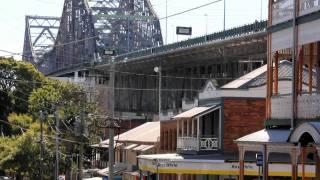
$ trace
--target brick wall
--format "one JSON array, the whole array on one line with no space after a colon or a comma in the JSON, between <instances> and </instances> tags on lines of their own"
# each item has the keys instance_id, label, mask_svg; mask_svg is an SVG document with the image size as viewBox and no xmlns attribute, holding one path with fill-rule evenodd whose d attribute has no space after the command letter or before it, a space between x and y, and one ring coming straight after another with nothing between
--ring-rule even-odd
<instances>
[{"instance_id":1,"label":"brick wall","mask_svg":"<svg viewBox=\"0 0 320 180\"><path fill-rule=\"evenodd\" d=\"M176 148L177 140L176 131L177 121L175 120L170 120L168 121L162 121L160 124L160 152L163 153L176 152Z\"/></svg>"},{"instance_id":2,"label":"brick wall","mask_svg":"<svg viewBox=\"0 0 320 180\"><path fill-rule=\"evenodd\" d=\"M228 98L224 100L224 141L223 139L224 147L224 152L233 152L238 150L236 145L233 141L241 137L262 129L264 128L265 114L265 99L250 99Z\"/></svg>"}]
</instances>

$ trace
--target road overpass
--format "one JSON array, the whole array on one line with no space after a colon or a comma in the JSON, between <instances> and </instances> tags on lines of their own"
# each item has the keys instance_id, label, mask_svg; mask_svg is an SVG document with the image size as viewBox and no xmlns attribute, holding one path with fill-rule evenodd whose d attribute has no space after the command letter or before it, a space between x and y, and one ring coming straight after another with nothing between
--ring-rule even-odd
<instances>
[{"instance_id":1,"label":"road overpass","mask_svg":"<svg viewBox=\"0 0 320 180\"><path fill-rule=\"evenodd\" d=\"M162 110L167 111L178 111L181 107L181 103L182 99L193 99L206 81L209 78L215 79L218 85L220 86L262 65L266 62L266 21L263 21L207 35L172 44L150 48L113 57L104 57L103 61L97 62L91 59L86 62L61 69L47 75L51 76L75 78L84 78L93 83L95 87L105 86L104 89L108 89L107 84L109 78L110 66L111 62L115 63L116 80L115 85L115 107L117 112L129 112L140 115L149 116L157 113L158 105L158 82L159 78L153 70L155 66L162 66L162 81L161 88Z\"/></svg>"}]
</instances>

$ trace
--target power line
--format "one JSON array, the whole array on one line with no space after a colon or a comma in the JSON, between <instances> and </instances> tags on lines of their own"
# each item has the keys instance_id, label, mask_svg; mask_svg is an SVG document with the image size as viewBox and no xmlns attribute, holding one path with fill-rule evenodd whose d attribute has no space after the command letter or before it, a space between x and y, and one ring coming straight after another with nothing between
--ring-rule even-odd
<instances>
[{"instance_id":1,"label":"power line","mask_svg":"<svg viewBox=\"0 0 320 180\"><path fill-rule=\"evenodd\" d=\"M216 0L214 1L213 1L209 3L205 4L192 8L176 13L162 18L159 18L159 20L167 19L172 17L180 15L194 10L199 9L203 7L205 7L218 2L223 1L221 0Z\"/></svg>"}]
</instances>

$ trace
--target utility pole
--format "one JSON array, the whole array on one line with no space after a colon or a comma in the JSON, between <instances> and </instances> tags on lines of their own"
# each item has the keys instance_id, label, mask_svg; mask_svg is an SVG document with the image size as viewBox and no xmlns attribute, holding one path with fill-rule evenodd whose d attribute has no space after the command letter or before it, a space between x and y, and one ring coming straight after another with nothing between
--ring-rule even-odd
<instances>
[{"instance_id":1,"label":"utility pole","mask_svg":"<svg viewBox=\"0 0 320 180\"><path fill-rule=\"evenodd\" d=\"M260 3L260 21L262 21L262 17L263 5L263 0L261 0Z\"/></svg>"},{"instance_id":2,"label":"utility pole","mask_svg":"<svg viewBox=\"0 0 320 180\"><path fill-rule=\"evenodd\" d=\"M72 153L69 157L71 161L71 169L70 176L70 180L73 180L72 176L73 178L73 155Z\"/></svg>"},{"instance_id":3,"label":"utility pole","mask_svg":"<svg viewBox=\"0 0 320 180\"><path fill-rule=\"evenodd\" d=\"M290 130L293 131L295 127L296 105L296 98L297 94L296 85L296 71L297 67L296 65L296 61L297 55L296 57L297 51L297 35L298 31L296 22L297 16L297 3L298 2L294 1L293 15L292 27L293 31L292 38L293 38L292 45L292 81L292 107L291 126Z\"/></svg>"},{"instance_id":4,"label":"utility pole","mask_svg":"<svg viewBox=\"0 0 320 180\"><path fill-rule=\"evenodd\" d=\"M56 155L55 170L55 180L58 180L59 176L59 133L60 135L59 126L59 117L57 109L55 113L56 123L56 138L55 151Z\"/></svg>"},{"instance_id":5,"label":"utility pole","mask_svg":"<svg viewBox=\"0 0 320 180\"><path fill-rule=\"evenodd\" d=\"M43 149L44 151L43 142L43 126L44 116L42 111L40 111L40 180L43 180Z\"/></svg>"},{"instance_id":6,"label":"utility pole","mask_svg":"<svg viewBox=\"0 0 320 180\"><path fill-rule=\"evenodd\" d=\"M108 108L107 106L109 116L105 117L98 117L96 125L101 128L108 128L109 136L109 161L108 166L109 170L108 175L109 175L108 179L110 180L114 180L113 171L114 173L114 166L113 168L115 156L114 155L114 129L120 127L115 123L116 119L114 117L114 96L115 70L115 66L112 57L110 64L110 77L108 85L109 89L108 96Z\"/></svg>"},{"instance_id":7,"label":"utility pole","mask_svg":"<svg viewBox=\"0 0 320 180\"><path fill-rule=\"evenodd\" d=\"M80 115L80 141L81 139L79 154L79 179L82 180L83 174L83 150L84 146L83 141L84 131L85 133L84 128L84 103L86 99L86 97L84 93L83 95L84 97L82 99L80 103L81 110Z\"/></svg>"},{"instance_id":8,"label":"utility pole","mask_svg":"<svg viewBox=\"0 0 320 180\"><path fill-rule=\"evenodd\" d=\"M76 180L78 180L79 174L78 176L79 170L79 154L76 154L76 168L77 166L76 171Z\"/></svg>"},{"instance_id":9,"label":"utility pole","mask_svg":"<svg viewBox=\"0 0 320 180\"><path fill-rule=\"evenodd\" d=\"M158 92L159 90L158 95L158 110L159 122L161 119L160 120L161 115L161 93L162 89L161 91L162 86L161 88L162 84L162 67L160 66L158 67L154 67L154 72L158 73L159 77Z\"/></svg>"},{"instance_id":10,"label":"utility pole","mask_svg":"<svg viewBox=\"0 0 320 180\"><path fill-rule=\"evenodd\" d=\"M110 89L108 99L109 97L109 114L113 121L114 117L114 97L115 75L115 65L113 61L114 60L112 57L111 61L111 65L110 78L109 85ZM109 180L114 180L113 174L114 170L113 166L115 157L114 156L114 131L113 127L108 129L109 133ZM113 122L112 123L113 125Z\"/></svg>"}]
</instances>

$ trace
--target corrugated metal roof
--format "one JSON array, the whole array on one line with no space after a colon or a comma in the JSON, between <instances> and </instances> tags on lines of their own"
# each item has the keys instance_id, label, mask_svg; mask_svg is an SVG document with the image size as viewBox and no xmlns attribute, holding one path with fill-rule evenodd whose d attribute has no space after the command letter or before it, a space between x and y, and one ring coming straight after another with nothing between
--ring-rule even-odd
<instances>
[{"instance_id":1,"label":"corrugated metal roof","mask_svg":"<svg viewBox=\"0 0 320 180\"><path fill-rule=\"evenodd\" d=\"M147 122L137 127L119 135L114 137L114 139L120 142L140 142L155 143L157 142L159 137L160 137L160 122ZM106 143L110 140L106 140L102 142L102 144Z\"/></svg>"},{"instance_id":2,"label":"corrugated metal roof","mask_svg":"<svg viewBox=\"0 0 320 180\"><path fill-rule=\"evenodd\" d=\"M141 151L146 148L150 146L151 145L141 145L139 146L134 148L133 150L136 151Z\"/></svg>"},{"instance_id":3,"label":"corrugated metal roof","mask_svg":"<svg viewBox=\"0 0 320 180\"><path fill-rule=\"evenodd\" d=\"M109 148L109 140L106 141L108 142L102 142L98 144L94 144L90 146L92 147L103 148ZM114 143L114 147L118 147L124 144L122 143Z\"/></svg>"},{"instance_id":4,"label":"corrugated metal roof","mask_svg":"<svg viewBox=\"0 0 320 180\"><path fill-rule=\"evenodd\" d=\"M146 151L155 147L155 145L149 145L149 146L141 150L142 151Z\"/></svg>"},{"instance_id":5,"label":"corrugated metal roof","mask_svg":"<svg viewBox=\"0 0 320 180\"><path fill-rule=\"evenodd\" d=\"M267 65L265 65L261 67L256 69L245 75L221 87L222 88L227 88L225 89L232 88L239 88L245 84L249 82L253 79L259 76L267 71Z\"/></svg>"},{"instance_id":6,"label":"corrugated metal roof","mask_svg":"<svg viewBox=\"0 0 320 180\"><path fill-rule=\"evenodd\" d=\"M137 146L137 144L133 144L129 145L123 148L126 150L128 150L133 148Z\"/></svg>"},{"instance_id":7,"label":"corrugated metal roof","mask_svg":"<svg viewBox=\"0 0 320 180\"><path fill-rule=\"evenodd\" d=\"M220 88L223 89L244 88L248 88L260 86L266 84L267 78L267 65L265 65L261 67L225 85ZM280 81L283 80L287 80L291 81L292 77L292 64L291 62L286 60L282 60L279 64L279 72L278 76ZM309 84L309 72L307 68L303 68L303 83L305 84ZM316 73L313 72L313 77L314 75L313 81L312 83L315 88L316 84Z\"/></svg>"},{"instance_id":8,"label":"corrugated metal roof","mask_svg":"<svg viewBox=\"0 0 320 180\"><path fill-rule=\"evenodd\" d=\"M258 131L240 138L235 141L235 142L240 143L238 142L243 142L268 143L285 143L288 141L290 134L290 130L276 130L265 129Z\"/></svg>"},{"instance_id":9,"label":"corrugated metal roof","mask_svg":"<svg viewBox=\"0 0 320 180\"><path fill-rule=\"evenodd\" d=\"M200 115L217 107L219 106L217 105L213 105L215 106L205 107L196 107L182 113L178 114L178 115L173 117L173 119L186 118L190 118Z\"/></svg>"}]
</instances>

